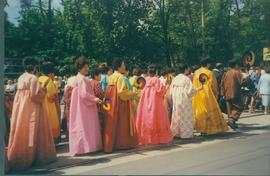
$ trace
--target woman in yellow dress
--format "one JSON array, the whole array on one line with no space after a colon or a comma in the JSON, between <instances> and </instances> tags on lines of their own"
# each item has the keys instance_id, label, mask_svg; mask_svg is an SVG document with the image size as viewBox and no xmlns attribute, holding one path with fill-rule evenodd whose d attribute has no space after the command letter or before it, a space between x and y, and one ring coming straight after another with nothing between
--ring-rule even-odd
<instances>
[{"instance_id":1,"label":"woman in yellow dress","mask_svg":"<svg viewBox=\"0 0 270 176\"><path fill-rule=\"evenodd\" d=\"M194 75L193 82L194 86L197 88L203 86L203 87L202 91L198 92L193 98L193 109L195 117L195 127L196 131L201 133L202 134L214 134L222 132L228 131L228 127L226 122L223 116L218 103L217 101L218 89L217 81L213 72L209 70L209 69L211 65L211 60L207 59L203 59L201 62L202 67L200 69L196 70ZM203 75L205 81L200 81L201 76Z\"/></svg>"},{"instance_id":2,"label":"woman in yellow dress","mask_svg":"<svg viewBox=\"0 0 270 176\"><path fill-rule=\"evenodd\" d=\"M60 108L58 95L58 91L54 83L54 67L53 63L49 62L45 62L42 67L42 71L44 75L43 75L39 77L39 81L44 88L45 83L49 80L47 87L47 93L44 102L48 110L48 114L50 125L52 129L53 136L56 144L57 143L59 142L60 132L60 122L61 112Z\"/></svg>"},{"instance_id":3,"label":"woman in yellow dress","mask_svg":"<svg viewBox=\"0 0 270 176\"><path fill-rule=\"evenodd\" d=\"M133 96L132 99L134 107L134 111L135 115L136 115L138 104L140 100L141 92L141 88L140 90L139 86L137 82L137 79L140 78L141 74L141 70L138 68L134 68L133 71L133 75L129 80L132 86L132 90L136 95Z\"/></svg>"}]
</instances>

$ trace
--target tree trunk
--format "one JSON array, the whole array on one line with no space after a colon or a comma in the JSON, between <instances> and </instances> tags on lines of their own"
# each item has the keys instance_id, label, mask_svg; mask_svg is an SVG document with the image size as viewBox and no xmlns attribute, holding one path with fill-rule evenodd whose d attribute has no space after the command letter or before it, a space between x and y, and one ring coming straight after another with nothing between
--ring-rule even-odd
<instances>
[{"instance_id":1,"label":"tree trunk","mask_svg":"<svg viewBox=\"0 0 270 176\"><path fill-rule=\"evenodd\" d=\"M185 5L186 13L188 17L189 29L191 37L192 48L194 48L195 50L196 46L196 42L194 28L194 24L192 16L192 13L190 5L190 0L185 0Z\"/></svg>"},{"instance_id":2,"label":"tree trunk","mask_svg":"<svg viewBox=\"0 0 270 176\"><path fill-rule=\"evenodd\" d=\"M168 28L169 13L169 11L168 9L166 13L165 0L160 0L160 14L161 24L163 32L163 42L165 51L166 61L167 64L170 68L173 64L171 60L170 51L169 41Z\"/></svg>"},{"instance_id":3,"label":"tree trunk","mask_svg":"<svg viewBox=\"0 0 270 176\"><path fill-rule=\"evenodd\" d=\"M206 57L205 50L205 28L204 13L204 0L201 0L201 21L202 35L202 58L205 58Z\"/></svg>"}]
</instances>

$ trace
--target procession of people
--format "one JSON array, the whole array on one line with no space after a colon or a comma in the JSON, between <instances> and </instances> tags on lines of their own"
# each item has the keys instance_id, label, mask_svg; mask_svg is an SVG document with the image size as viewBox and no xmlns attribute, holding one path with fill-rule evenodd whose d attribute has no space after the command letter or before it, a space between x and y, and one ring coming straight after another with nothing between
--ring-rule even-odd
<instances>
[{"instance_id":1,"label":"procession of people","mask_svg":"<svg viewBox=\"0 0 270 176\"><path fill-rule=\"evenodd\" d=\"M146 71L134 65L133 70L129 70L125 61L119 58L114 59L110 67L105 63L101 63L93 68L89 68L89 59L85 57L79 57L72 67L73 75L66 79L63 85L56 83L55 66L50 62L44 62L41 66L41 70L37 70L38 63L34 58L28 57L24 59L24 73L19 77L15 89L9 81L5 90L13 90L15 96L12 100L5 97L6 117L7 130L6 134L7 154L7 165L10 171L24 170L31 167L33 163L45 164L55 161L57 157L56 146L61 140L61 126L69 142L69 150L72 156L79 156L101 151L108 153L114 152L115 150L130 149L143 145L160 145L173 143L174 138L187 139L192 139L195 133L199 133L203 136L226 132L230 130L235 130L239 127L237 123L242 112L248 108L251 113L261 107L265 114L269 114L270 100L270 66L244 68L239 60L235 59L228 61L229 68L220 63L214 64L213 60L207 58L201 59L200 66L190 66L186 64L179 64L174 69L160 70L156 64L149 64ZM61 112L61 102L64 102L64 111ZM251 69L256 70L248 74ZM212 66L216 67L212 71Z\"/></svg>"}]
</instances>

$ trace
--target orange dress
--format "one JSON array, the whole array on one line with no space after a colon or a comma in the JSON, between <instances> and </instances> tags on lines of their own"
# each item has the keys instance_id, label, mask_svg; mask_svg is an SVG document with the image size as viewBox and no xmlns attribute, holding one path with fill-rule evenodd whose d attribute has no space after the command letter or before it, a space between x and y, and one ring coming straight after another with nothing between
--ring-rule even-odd
<instances>
[{"instance_id":1,"label":"orange dress","mask_svg":"<svg viewBox=\"0 0 270 176\"><path fill-rule=\"evenodd\" d=\"M47 109L44 105L43 101L45 96L45 92L41 88L41 86L36 76L28 73L24 73L18 80L18 89L14 101L12 114L11 118L11 122L10 137L8 147L8 156L9 166L11 170L22 170L26 169L32 165L33 161L40 163L47 163L56 160L56 152L50 125L48 118L48 114Z\"/></svg>"},{"instance_id":2,"label":"orange dress","mask_svg":"<svg viewBox=\"0 0 270 176\"><path fill-rule=\"evenodd\" d=\"M104 136L104 152L111 152L115 149L127 149L131 148L136 147L138 143L137 136L134 119L134 113L131 105L132 97L132 90L129 90L124 80L124 76L118 72L116 72L110 76L108 86L105 95L106 98L110 98L112 102L111 110L104 114L105 123Z\"/></svg>"}]
</instances>

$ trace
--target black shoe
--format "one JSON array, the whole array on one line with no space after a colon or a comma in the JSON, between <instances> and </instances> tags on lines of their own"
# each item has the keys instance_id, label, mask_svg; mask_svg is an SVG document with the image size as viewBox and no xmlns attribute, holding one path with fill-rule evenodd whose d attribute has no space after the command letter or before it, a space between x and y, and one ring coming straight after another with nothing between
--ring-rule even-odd
<instances>
[{"instance_id":1,"label":"black shoe","mask_svg":"<svg viewBox=\"0 0 270 176\"><path fill-rule=\"evenodd\" d=\"M235 128L238 128L238 125L235 121L234 124Z\"/></svg>"},{"instance_id":2,"label":"black shoe","mask_svg":"<svg viewBox=\"0 0 270 176\"><path fill-rule=\"evenodd\" d=\"M228 120L227 125L234 130L237 128L234 122L230 121L229 122Z\"/></svg>"}]
</instances>

